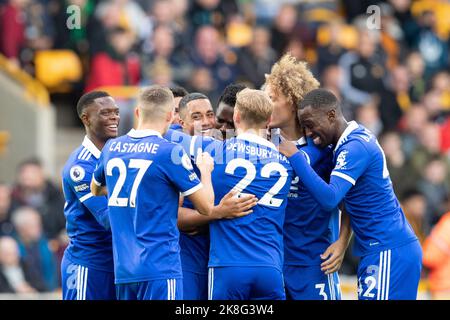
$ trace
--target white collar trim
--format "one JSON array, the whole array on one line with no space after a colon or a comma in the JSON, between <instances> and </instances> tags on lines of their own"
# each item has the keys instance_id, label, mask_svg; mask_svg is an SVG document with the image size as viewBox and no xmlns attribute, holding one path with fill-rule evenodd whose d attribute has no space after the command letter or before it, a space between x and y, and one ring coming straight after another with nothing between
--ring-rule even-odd
<instances>
[{"instance_id":1,"label":"white collar trim","mask_svg":"<svg viewBox=\"0 0 450 320\"><path fill-rule=\"evenodd\" d=\"M95 158L99 159L100 157L101 152L87 136L85 136L83 141L82 144Z\"/></svg>"},{"instance_id":2,"label":"white collar trim","mask_svg":"<svg viewBox=\"0 0 450 320\"><path fill-rule=\"evenodd\" d=\"M131 129L128 133L127 135L133 138L141 138L151 136L157 136L161 138L162 138L162 135L157 131L150 129L139 130Z\"/></svg>"},{"instance_id":3,"label":"white collar trim","mask_svg":"<svg viewBox=\"0 0 450 320\"><path fill-rule=\"evenodd\" d=\"M335 147L334 152L336 152L339 147L344 141L348 136L348 135L359 127L359 126L356 121L350 121L348 124L347 128L344 131L338 141Z\"/></svg>"},{"instance_id":4,"label":"white collar trim","mask_svg":"<svg viewBox=\"0 0 450 320\"><path fill-rule=\"evenodd\" d=\"M241 133L235 138L239 139L244 140L255 143L263 145L267 147L269 147L275 150L277 150L276 146L271 142L266 140L263 138L255 134L251 133Z\"/></svg>"}]
</instances>

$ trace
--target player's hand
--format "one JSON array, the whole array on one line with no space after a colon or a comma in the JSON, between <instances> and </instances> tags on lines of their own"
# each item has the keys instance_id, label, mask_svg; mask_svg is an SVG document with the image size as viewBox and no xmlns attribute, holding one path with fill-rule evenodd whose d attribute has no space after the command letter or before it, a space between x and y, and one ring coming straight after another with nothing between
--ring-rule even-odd
<instances>
[{"instance_id":1,"label":"player's hand","mask_svg":"<svg viewBox=\"0 0 450 320\"><path fill-rule=\"evenodd\" d=\"M339 270L342 264L344 258L346 247L342 242L338 240L330 245L323 254L320 255L321 259L325 261L321 265L321 270L326 274L330 274Z\"/></svg>"},{"instance_id":2,"label":"player's hand","mask_svg":"<svg viewBox=\"0 0 450 320\"><path fill-rule=\"evenodd\" d=\"M278 148L279 152L289 158L290 157L296 153L298 152L297 146L292 142L287 140L283 137L279 136L281 137L281 140L278 146Z\"/></svg>"},{"instance_id":3,"label":"player's hand","mask_svg":"<svg viewBox=\"0 0 450 320\"><path fill-rule=\"evenodd\" d=\"M215 218L220 219L224 218L229 219L240 217L247 215L253 212L252 208L257 204L258 199L253 195L245 195L241 197L236 197L237 191L232 190L224 196L221 200L219 204L213 208L213 212L212 214Z\"/></svg>"},{"instance_id":4,"label":"player's hand","mask_svg":"<svg viewBox=\"0 0 450 320\"><path fill-rule=\"evenodd\" d=\"M196 159L196 164L200 172L206 172L210 173L213 171L214 167L214 161L213 159L208 152L203 152L199 149L198 155Z\"/></svg>"}]
</instances>

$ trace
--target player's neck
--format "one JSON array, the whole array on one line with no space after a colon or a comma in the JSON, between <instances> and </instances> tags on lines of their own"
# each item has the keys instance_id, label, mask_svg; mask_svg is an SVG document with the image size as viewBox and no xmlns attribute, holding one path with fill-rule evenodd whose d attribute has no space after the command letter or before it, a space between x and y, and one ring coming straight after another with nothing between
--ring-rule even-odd
<instances>
[{"instance_id":1,"label":"player's neck","mask_svg":"<svg viewBox=\"0 0 450 320\"><path fill-rule=\"evenodd\" d=\"M237 135L244 134L253 134L261 137L266 138L266 130L265 128L253 127L246 127L242 126L238 128L236 128L236 131Z\"/></svg>"},{"instance_id":2,"label":"player's neck","mask_svg":"<svg viewBox=\"0 0 450 320\"><path fill-rule=\"evenodd\" d=\"M97 137L89 132L87 132L86 135L90 141L94 144L97 149L101 151L106 143L104 140L98 137Z\"/></svg>"},{"instance_id":3,"label":"player's neck","mask_svg":"<svg viewBox=\"0 0 450 320\"><path fill-rule=\"evenodd\" d=\"M281 128L280 127L281 133L287 140L292 141L296 141L300 139L303 135L303 133L300 126L296 123L296 124L292 126L292 125Z\"/></svg>"},{"instance_id":4,"label":"player's neck","mask_svg":"<svg viewBox=\"0 0 450 320\"><path fill-rule=\"evenodd\" d=\"M336 132L337 132L334 143L334 145L338 142L340 138L348 126L348 122L344 119L346 118L342 118L338 120L337 124L337 128Z\"/></svg>"},{"instance_id":5,"label":"player's neck","mask_svg":"<svg viewBox=\"0 0 450 320\"><path fill-rule=\"evenodd\" d=\"M162 123L143 122L139 122L136 130L151 130L159 132L162 135L164 135L167 130L167 125Z\"/></svg>"}]
</instances>

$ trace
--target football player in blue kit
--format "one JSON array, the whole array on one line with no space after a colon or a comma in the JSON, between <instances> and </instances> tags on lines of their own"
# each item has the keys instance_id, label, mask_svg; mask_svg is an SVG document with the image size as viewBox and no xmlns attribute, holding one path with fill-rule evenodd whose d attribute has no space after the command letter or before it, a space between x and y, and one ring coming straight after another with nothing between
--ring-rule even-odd
<instances>
[{"instance_id":1,"label":"football player in blue kit","mask_svg":"<svg viewBox=\"0 0 450 320\"><path fill-rule=\"evenodd\" d=\"M136 114L138 121L138 130L132 129L127 135L108 141L104 148L91 184L92 192L97 195L105 191L101 186L107 186L110 223L112 232L115 277L117 298L122 300L171 300L183 298L183 288L177 219L180 192L191 200L194 206L200 214L210 215L214 204L214 194L211 182L211 172L214 166L212 158L207 153L200 153L197 158L197 166L201 174L201 183L194 171L190 160L181 146L167 141L161 137L167 130L173 119L174 111L174 98L169 89L158 86L152 86L143 90L139 96Z\"/></svg>"},{"instance_id":2,"label":"football player in blue kit","mask_svg":"<svg viewBox=\"0 0 450 320\"><path fill-rule=\"evenodd\" d=\"M209 233L208 222L218 219L236 217L251 213L250 207L255 205L256 201L253 195L240 198L235 198L231 192L223 198L218 205L214 207L211 216L200 215L196 212L192 202L185 198L182 205L179 209L178 224L180 231L180 251L183 275L184 300L208 300L208 270L209 248ZM214 113L208 98L200 93L191 93L182 98L179 105L180 116L183 132L170 130L163 137L172 142L179 143L193 161L198 148L202 149L210 140L201 138L213 132L215 125ZM200 174L193 162L195 173Z\"/></svg>"},{"instance_id":3,"label":"football player in blue kit","mask_svg":"<svg viewBox=\"0 0 450 320\"><path fill-rule=\"evenodd\" d=\"M119 109L113 99L107 92L93 91L82 96L79 100L77 106L77 112L85 127L86 135L81 146L76 149L70 156L63 169L62 176L63 191L66 201L64 211L67 222L66 227L69 240L69 244L64 253L61 265L62 285L62 299L67 300L114 300L115 294L112 244L109 224L107 200L106 196L93 196L90 187L91 179L102 149L107 140L117 136L119 121Z\"/></svg>"},{"instance_id":4,"label":"football player in blue kit","mask_svg":"<svg viewBox=\"0 0 450 320\"><path fill-rule=\"evenodd\" d=\"M340 287L337 272L343 259L351 233L347 215L342 216L343 221L340 234L339 229L340 220L338 206L329 210L323 210L317 202L305 188L299 176L294 176L288 197L284 227L284 277L287 299L302 300L317 300L340 299ZM274 104L274 111L269 126L272 132L278 128L286 139L294 142L297 148L307 154L311 165L314 169L324 180L328 181L332 167L332 148L326 148L321 150L305 137L296 115L297 105L308 92L319 87L319 83L308 69L305 63L299 61L287 53L271 68L271 73L266 76L265 89Z\"/></svg>"},{"instance_id":5,"label":"football player in blue kit","mask_svg":"<svg viewBox=\"0 0 450 320\"><path fill-rule=\"evenodd\" d=\"M338 100L329 90L317 89L307 94L298 106L298 117L308 136L321 148L326 148L330 143L334 146L333 157L334 166L329 183L322 180L310 166L305 158L290 141L283 141L278 149L288 157L296 173L307 189L321 206L326 210L332 209L343 200L350 219L355 238L354 254L361 257L357 272L358 282L358 298L372 300L405 299L416 299L421 270L422 252L419 242L405 216L394 192L387 167L384 153L374 135L365 128L353 121L347 122L343 116Z\"/></svg>"},{"instance_id":6,"label":"football player in blue kit","mask_svg":"<svg viewBox=\"0 0 450 320\"><path fill-rule=\"evenodd\" d=\"M238 136L218 143L222 146L214 155L215 167L213 174L214 189L218 200L231 190L237 191L238 195L253 194L259 199L251 214L240 218L216 220L210 223L209 293L209 300L236 300L285 299L285 294L282 271L283 259L283 224L288 192L293 172L286 158L277 152L275 145L265 139L266 127L270 120L273 108L271 101L267 94L259 90L244 89L238 93L233 117Z\"/></svg>"}]
</instances>

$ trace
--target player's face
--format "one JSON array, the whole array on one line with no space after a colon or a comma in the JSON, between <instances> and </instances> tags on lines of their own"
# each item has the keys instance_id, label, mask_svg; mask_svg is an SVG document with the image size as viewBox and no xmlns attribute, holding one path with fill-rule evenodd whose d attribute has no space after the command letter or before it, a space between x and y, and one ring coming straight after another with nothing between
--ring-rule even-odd
<instances>
[{"instance_id":1,"label":"player's face","mask_svg":"<svg viewBox=\"0 0 450 320\"><path fill-rule=\"evenodd\" d=\"M301 125L305 131L305 135L309 137L313 140L314 144L320 147L320 148L324 148L333 143L334 131L334 126L335 122L333 117L330 115L329 111L314 110L309 106L305 108L298 111L298 117Z\"/></svg>"},{"instance_id":2,"label":"player's face","mask_svg":"<svg viewBox=\"0 0 450 320\"><path fill-rule=\"evenodd\" d=\"M117 137L118 133L118 129L120 118L119 109L112 97L102 97L94 100L94 104L87 108L88 121L89 125L89 129L98 137L105 141L111 138Z\"/></svg>"},{"instance_id":3,"label":"player's face","mask_svg":"<svg viewBox=\"0 0 450 320\"><path fill-rule=\"evenodd\" d=\"M226 131L229 130L234 130L235 128L233 120L234 108L223 102L220 102L217 110L216 121L216 128L220 130L222 134L224 139L226 138Z\"/></svg>"},{"instance_id":4,"label":"player's face","mask_svg":"<svg viewBox=\"0 0 450 320\"><path fill-rule=\"evenodd\" d=\"M295 117L295 108L290 104L288 100L282 93L277 90L274 90L268 83L265 87L265 91L269 96L272 101L273 105L273 109L271 121L269 124L269 128L281 128L286 127L291 120Z\"/></svg>"},{"instance_id":5,"label":"player's face","mask_svg":"<svg viewBox=\"0 0 450 320\"><path fill-rule=\"evenodd\" d=\"M186 131L191 135L209 135L213 134L213 130L216 126L215 115L211 105L210 101L206 99L198 99L192 101L188 103L187 108L187 113L186 118L183 125L185 131Z\"/></svg>"}]
</instances>

